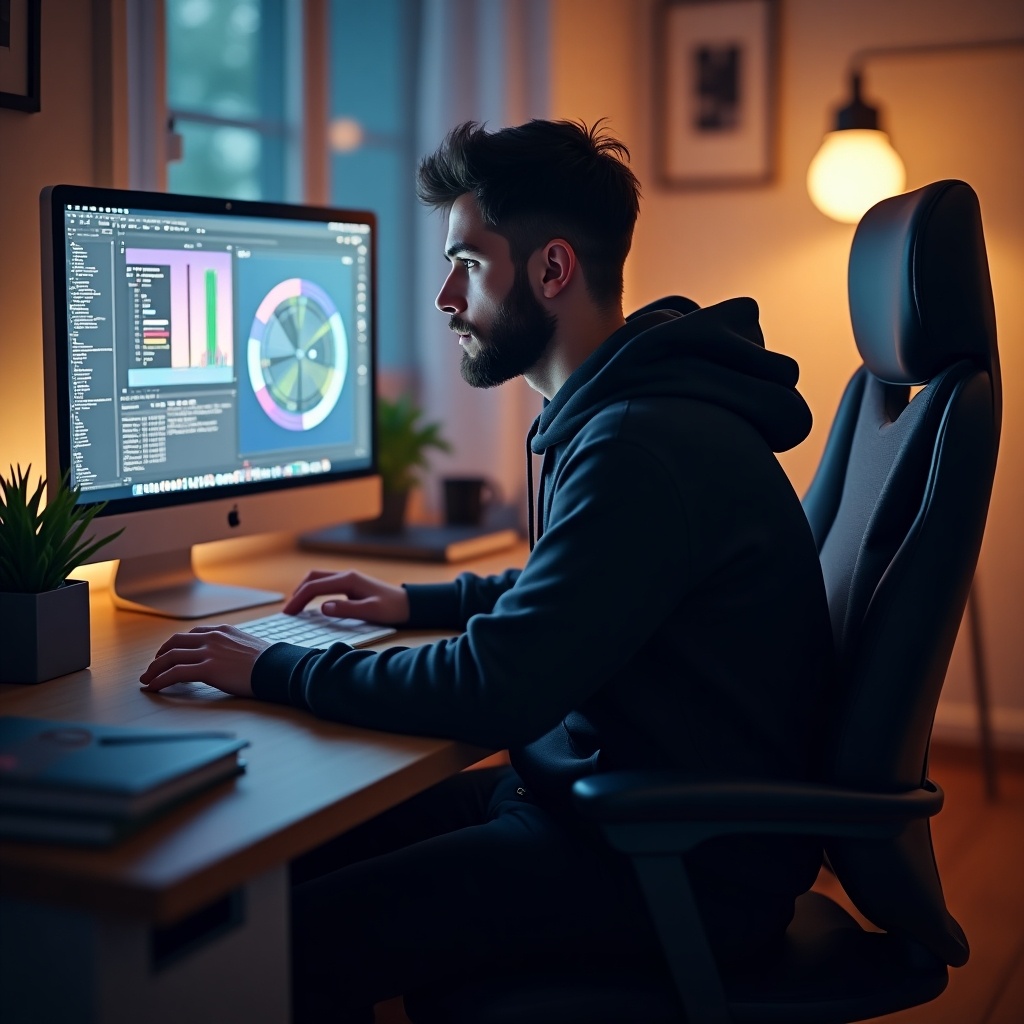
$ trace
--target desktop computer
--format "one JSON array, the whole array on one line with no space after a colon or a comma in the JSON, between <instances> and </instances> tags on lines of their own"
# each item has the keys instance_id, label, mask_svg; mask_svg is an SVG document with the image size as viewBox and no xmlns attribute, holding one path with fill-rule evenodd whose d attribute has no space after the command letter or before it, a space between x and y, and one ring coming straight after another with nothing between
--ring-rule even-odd
<instances>
[{"instance_id":1,"label":"desktop computer","mask_svg":"<svg viewBox=\"0 0 1024 1024\"><path fill-rule=\"evenodd\" d=\"M111 591L118 606L181 618L198 618L278 600L281 594L204 582L193 573L193 544L283 530L294 532L375 517L380 509L380 484L375 469L375 294L376 220L371 212L58 185L41 193L41 213L47 478L53 488L67 472L83 503L107 502L91 527L97 537L123 527L123 534L96 554L96 560L119 559Z\"/></svg>"}]
</instances>

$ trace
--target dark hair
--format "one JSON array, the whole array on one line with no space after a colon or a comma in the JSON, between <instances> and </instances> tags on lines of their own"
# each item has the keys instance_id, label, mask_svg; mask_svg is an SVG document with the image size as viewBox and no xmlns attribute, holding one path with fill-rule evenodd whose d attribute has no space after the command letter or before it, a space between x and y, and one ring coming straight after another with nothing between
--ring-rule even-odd
<instances>
[{"instance_id":1,"label":"dark hair","mask_svg":"<svg viewBox=\"0 0 1024 1024\"><path fill-rule=\"evenodd\" d=\"M461 195L472 194L487 225L509 240L512 259L521 268L530 255L552 238L565 237L577 253L589 294L599 306L607 307L621 301L623 265L628 254L639 209L640 185L624 161L630 157L625 145L605 131L600 120L590 130L583 122L532 120L526 124L490 132L474 121L461 124L448 134L436 152L422 159L417 173L417 195L425 205L448 210Z\"/></svg>"}]
</instances>

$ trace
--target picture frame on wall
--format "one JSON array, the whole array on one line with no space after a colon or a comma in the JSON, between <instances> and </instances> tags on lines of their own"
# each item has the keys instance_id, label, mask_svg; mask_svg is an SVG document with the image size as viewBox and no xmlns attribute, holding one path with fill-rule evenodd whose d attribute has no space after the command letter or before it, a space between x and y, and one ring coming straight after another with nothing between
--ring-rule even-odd
<instances>
[{"instance_id":1,"label":"picture frame on wall","mask_svg":"<svg viewBox=\"0 0 1024 1024\"><path fill-rule=\"evenodd\" d=\"M29 113L39 112L40 105L41 0L0 0L0 106Z\"/></svg>"},{"instance_id":2,"label":"picture frame on wall","mask_svg":"<svg viewBox=\"0 0 1024 1024\"><path fill-rule=\"evenodd\" d=\"M768 184L775 174L776 0L663 0L657 11L656 37L655 126L659 174L662 184L677 188L717 188Z\"/></svg>"}]
</instances>

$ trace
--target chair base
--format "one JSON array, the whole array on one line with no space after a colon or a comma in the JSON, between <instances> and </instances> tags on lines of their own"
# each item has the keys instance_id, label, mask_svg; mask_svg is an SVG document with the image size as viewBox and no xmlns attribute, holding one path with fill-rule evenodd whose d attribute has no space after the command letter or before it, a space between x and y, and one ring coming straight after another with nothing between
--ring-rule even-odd
<instances>
[{"instance_id":1,"label":"chair base","mask_svg":"<svg viewBox=\"0 0 1024 1024\"><path fill-rule=\"evenodd\" d=\"M925 1003L937 997L947 987L948 969L919 948L888 934L867 932L834 901L812 891L798 899L795 916L777 956L764 958L754 969L727 976L729 1010L736 1024L849 1024ZM414 1024L619 1024L630 1019L652 1024L685 1024L686 1019L676 994L663 978L642 978L602 974L569 976L564 971L488 978L453 990L426 990L406 997L406 1011Z\"/></svg>"}]
</instances>

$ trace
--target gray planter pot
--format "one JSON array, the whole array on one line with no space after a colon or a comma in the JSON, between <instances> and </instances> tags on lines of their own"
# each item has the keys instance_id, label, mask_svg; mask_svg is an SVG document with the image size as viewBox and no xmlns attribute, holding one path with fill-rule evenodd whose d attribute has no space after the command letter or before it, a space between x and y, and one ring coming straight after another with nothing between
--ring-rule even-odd
<instances>
[{"instance_id":1,"label":"gray planter pot","mask_svg":"<svg viewBox=\"0 0 1024 1024\"><path fill-rule=\"evenodd\" d=\"M355 526L356 533L371 535L395 535L401 533L404 528L409 491L394 492L385 490L382 493L382 508L381 515L376 519L357 522Z\"/></svg>"},{"instance_id":2,"label":"gray planter pot","mask_svg":"<svg viewBox=\"0 0 1024 1024\"><path fill-rule=\"evenodd\" d=\"M60 588L42 593L20 593L0 592L0 620L5 638L0 647L0 683L38 683L85 668L90 664L90 615L88 582L83 580L67 580Z\"/></svg>"}]
</instances>

